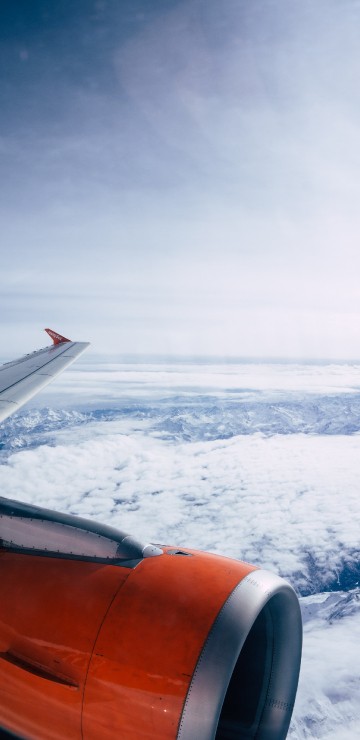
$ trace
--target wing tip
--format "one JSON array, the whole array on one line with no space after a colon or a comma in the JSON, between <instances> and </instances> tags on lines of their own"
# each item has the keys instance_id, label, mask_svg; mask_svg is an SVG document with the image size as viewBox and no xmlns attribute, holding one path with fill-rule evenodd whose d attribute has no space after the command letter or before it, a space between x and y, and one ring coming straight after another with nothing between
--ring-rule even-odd
<instances>
[{"instance_id":1,"label":"wing tip","mask_svg":"<svg viewBox=\"0 0 360 740\"><path fill-rule=\"evenodd\" d=\"M64 337L50 328L44 328L47 333L51 338L53 340L53 344L56 345L66 342L70 342L73 341L69 339Z\"/></svg>"}]
</instances>

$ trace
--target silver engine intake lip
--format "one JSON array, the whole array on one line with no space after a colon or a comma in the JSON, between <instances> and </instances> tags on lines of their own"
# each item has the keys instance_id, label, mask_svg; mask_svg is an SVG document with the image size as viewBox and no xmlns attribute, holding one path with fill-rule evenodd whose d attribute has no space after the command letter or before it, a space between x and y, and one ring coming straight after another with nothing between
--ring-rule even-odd
<instances>
[{"instance_id":1,"label":"silver engine intake lip","mask_svg":"<svg viewBox=\"0 0 360 740\"><path fill-rule=\"evenodd\" d=\"M290 722L297 688L300 666L302 642L302 626L300 609L297 597L291 586L284 580L264 570L259 569L254 571L243 579L232 592L220 611L209 633L196 666L184 705L178 729L177 740L242 740L250 738L258 740L282 740L286 737Z\"/></svg>"}]
</instances>

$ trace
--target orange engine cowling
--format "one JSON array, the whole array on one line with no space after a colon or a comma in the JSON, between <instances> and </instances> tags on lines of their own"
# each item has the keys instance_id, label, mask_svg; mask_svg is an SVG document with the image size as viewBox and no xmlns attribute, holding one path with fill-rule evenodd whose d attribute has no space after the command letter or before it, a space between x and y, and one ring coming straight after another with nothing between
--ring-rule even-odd
<instances>
[{"instance_id":1,"label":"orange engine cowling","mask_svg":"<svg viewBox=\"0 0 360 740\"><path fill-rule=\"evenodd\" d=\"M120 531L75 517L0 499L0 727L24 739L53 740L65 738L147 740L198 740L248 738L279 740L286 737L296 693L301 653L301 618L296 594L283 579L245 563L197 551L143 545Z\"/></svg>"}]
</instances>

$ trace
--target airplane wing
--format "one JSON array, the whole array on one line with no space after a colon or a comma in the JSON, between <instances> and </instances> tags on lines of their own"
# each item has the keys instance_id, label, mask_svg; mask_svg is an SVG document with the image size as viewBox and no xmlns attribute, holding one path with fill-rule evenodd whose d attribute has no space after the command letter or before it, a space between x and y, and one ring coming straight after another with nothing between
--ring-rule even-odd
<instances>
[{"instance_id":1,"label":"airplane wing","mask_svg":"<svg viewBox=\"0 0 360 740\"><path fill-rule=\"evenodd\" d=\"M20 409L28 400L34 396L87 349L89 342L73 342L50 329L45 329L54 341L52 345L0 366L0 422Z\"/></svg>"}]
</instances>

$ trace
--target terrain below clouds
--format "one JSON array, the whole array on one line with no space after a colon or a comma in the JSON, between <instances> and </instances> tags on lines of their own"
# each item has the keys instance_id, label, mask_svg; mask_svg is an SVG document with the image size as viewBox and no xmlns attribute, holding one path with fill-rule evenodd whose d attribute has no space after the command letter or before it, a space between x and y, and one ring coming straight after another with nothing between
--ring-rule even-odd
<instances>
[{"instance_id":1,"label":"terrain below clouds","mask_svg":"<svg viewBox=\"0 0 360 740\"><path fill-rule=\"evenodd\" d=\"M289 578L300 595L306 625L302 675L290 737L350 738L360 723L358 697L360 678L353 648L360 636L359 567L359 522L358 507L360 460L358 369L353 366L233 366L205 364L201 367L179 365L93 366L75 403L78 374L69 372L59 384L58 401L49 409L39 405L1 425L0 484L3 495L105 521L145 540L209 550L255 563ZM52 396L44 394L47 405Z\"/></svg>"}]
</instances>

